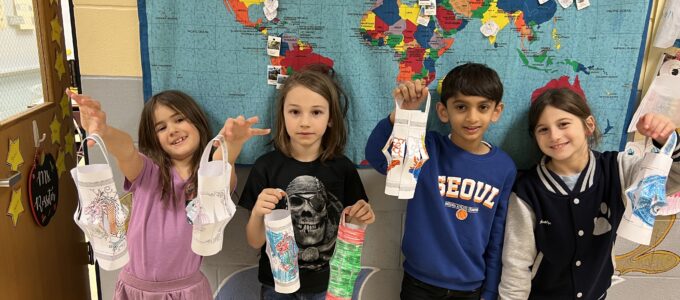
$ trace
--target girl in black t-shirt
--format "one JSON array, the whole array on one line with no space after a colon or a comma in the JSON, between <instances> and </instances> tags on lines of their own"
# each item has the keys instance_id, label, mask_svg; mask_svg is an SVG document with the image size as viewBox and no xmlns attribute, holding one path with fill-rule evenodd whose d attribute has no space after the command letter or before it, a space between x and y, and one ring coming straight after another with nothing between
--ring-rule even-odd
<instances>
[{"instance_id":1,"label":"girl in black t-shirt","mask_svg":"<svg viewBox=\"0 0 680 300\"><path fill-rule=\"evenodd\" d=\"M320 66L313 66L292 75L287 79L277 98L276 125L273 140L275 150L262 156L256 160L246 183L240 205L252 211L246 230L248 243L253 247L262 249L259 265L259 279L262 284L262 299L278 299L292 296L297 299L325 299L329 276L329 261L333 253L340 217L344 213L350 222L362 224L374 223L375 217L370 205L366 201L366 195L357 171L353 164L343 153L347 138L344 120L348 104L346 96L334 78L332 69ZM300 289L292 295L286 295L275 292L270 263L265 251L265 235L264 216L271 213L273 209L285 207L287 201L281 201L286 195L291 212L296 242L299 249L298 262L300 269Z\"/></svg>"}]
</instances>

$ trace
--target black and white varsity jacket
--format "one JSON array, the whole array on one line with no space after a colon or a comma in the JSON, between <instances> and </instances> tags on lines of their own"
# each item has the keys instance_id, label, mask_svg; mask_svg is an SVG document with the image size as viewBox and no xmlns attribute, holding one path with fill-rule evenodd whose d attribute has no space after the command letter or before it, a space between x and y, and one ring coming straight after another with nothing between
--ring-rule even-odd
<instances>
[{"instance_id":1,"label":"black and white varsity jacket","mask_svg":"<svg viewBox=\"0 0 680 300\"><path fill-rule=\"evenodd\" d=\"M547 157L542 158L541 163L518 179L511 194L506 224L502 261L503 265L499 294L500 299L603 299L610 285L614 269L613 249L616 238L616 232L626 207L623 193L640 169L636 167L642 157L627 155L623 152L591 152L589 161L571 191L559 176L546 168ZM667 195L680 191L680 144L673 152L673 162L667 183Z\"/></svg>"}]
</instances>

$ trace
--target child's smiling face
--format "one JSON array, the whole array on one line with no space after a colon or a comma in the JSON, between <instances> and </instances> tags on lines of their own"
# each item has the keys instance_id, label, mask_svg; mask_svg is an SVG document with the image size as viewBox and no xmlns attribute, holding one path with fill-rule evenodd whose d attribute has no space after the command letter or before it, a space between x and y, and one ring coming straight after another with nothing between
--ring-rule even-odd
<instances>
[{"instance_id":1,"label":"child's smiling face","mask_svg":"<svg viewBox=\"0 0 680 300\"><path fill-rule=\"evenodd\" d=\"M589 148L588 137L592 132L590 128L594 128L594 122L591 116L584 121L577 116L561 109L548 105L543 111L534 130L534 134L539 147L544 154L550 157L555 163L585 160L587 161Z\"/></svg>"},{"instance_id":2,"label":"child's smiling face","mask_svg":"<svg viewBox=\"0 0 680 300\"><path fill-rule=\"evenodd\" d=\"M504 105L481 96L469 96L458 94L453 97L447 99L446 106L440 103L437 104L437 110L440 121L451 124L451 139L453 143L466 150L472 153L481 154L489 151L481 142L490 123L498 121L501 115Z\"/></svg>"},{"instance_id":3,"label":"child's smiling face","mask_svg":"<svg viewBox=\"0 0 680 300\"><path fill-rule=\"evenodd\" d=\"M155 131L159 142L164 152L168 154L173 161L181 161L190 160L194 152L198 150L200 140L200 136L198 130L184 115L165 105L161 104L157 104L154 110Z\"/></svg>"}]
</instances>

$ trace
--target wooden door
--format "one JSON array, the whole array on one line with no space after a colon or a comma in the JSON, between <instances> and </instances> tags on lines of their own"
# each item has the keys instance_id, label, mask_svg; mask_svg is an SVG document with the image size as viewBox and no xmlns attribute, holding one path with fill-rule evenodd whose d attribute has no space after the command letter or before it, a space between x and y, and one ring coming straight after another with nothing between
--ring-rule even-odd
<instances>
[{"instance_id":1,"label":"wooden door","mask_svg":"<svg viewBox=\"0 0 680 300\"><path fill-rule=\"evenodd\" d=\"M64 90L71 81L65 52L59 0L33 0L33 7L43 89L44 103L22 113L0 121L0 180L12 176L11 165L7 161L12 149L12 162L24 161L18 168L22 179L12 187L0 187L0 294L2 299L89 299L88 259L87 246L82 233L74 223L73 216L77 203L77 194L69 170L75 166L76 154L72 137L74 130L70 101L64 97ZM43 151L52 155L59 175L51 180L58 180L57 209L50 222L43 228L34 219L29 201L29 175L36 151L34 146L32 123L35 119L40 134L46 133L46 138L42 144ZM8 211L20 212L15 226L11 215L7 215ZM16 157L18 151L22 159Z\"/></svg>"}]
</instances>

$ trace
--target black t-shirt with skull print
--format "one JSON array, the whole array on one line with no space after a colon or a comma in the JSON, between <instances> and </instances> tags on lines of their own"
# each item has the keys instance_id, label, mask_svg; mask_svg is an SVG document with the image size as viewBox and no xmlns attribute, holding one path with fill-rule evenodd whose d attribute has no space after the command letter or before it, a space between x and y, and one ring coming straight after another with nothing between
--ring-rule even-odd
<instances>
[{"instance_id":1,"label":"black t-shirt with skull print","mask_svg":"<svg viewBox=\"0 0 680 300\"><path fill-rule=\"evenodd\" d=\"M347 157L342 156L323 162L316 160L312 162L301 162L284 155L276 149L257 159L246 182L239 205L252 211L260 191L266 188L278 188L287 192L291 212L295 237L299 249L298 260L300 271L300 292L311 293L321 292L327 289L329 277L329 261L333 253L341 213L344 208L352 205L361 199L368 201L364 188L354 164ZM266 244L261 250L258 276L261 283L274 286L272 272L268 257L265 251ZM280 201L276 208L285 209L286 201Z\"/></svg>"}]
</instances>

